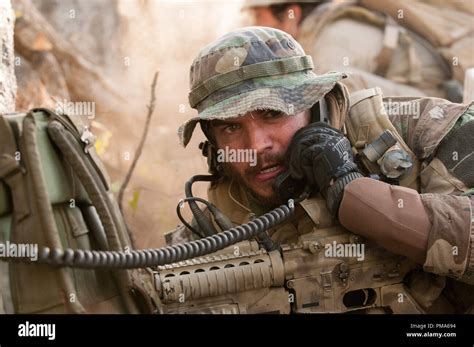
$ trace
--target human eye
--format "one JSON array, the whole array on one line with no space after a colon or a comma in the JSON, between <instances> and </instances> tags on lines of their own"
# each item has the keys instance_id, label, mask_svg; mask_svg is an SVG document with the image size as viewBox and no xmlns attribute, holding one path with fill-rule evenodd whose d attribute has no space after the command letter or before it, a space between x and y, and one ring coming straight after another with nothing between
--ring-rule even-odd
<instances>
[{"instance_id":1,"label":"human eye","mask_svg":"<svg viewBox=\"0 0 474 347\"><path fill-rule=\"evenodd\" d=\"M280 111L270 110L272 111L268 111L264 116L265 119L276 119L280 118L284 116L284 114Z\"/></svg>"},{"instance_id":2,"label":"human eye","mask_svg":"<svg viewBox=\"0 0 474 347\"><path fill-rule=\"evenodd\" d=\"M240 127L239 125L235 124L231 124L227 125L223 127L223 131L226 133L233 133L237 131Z\"/></svg>"}]
</instances>

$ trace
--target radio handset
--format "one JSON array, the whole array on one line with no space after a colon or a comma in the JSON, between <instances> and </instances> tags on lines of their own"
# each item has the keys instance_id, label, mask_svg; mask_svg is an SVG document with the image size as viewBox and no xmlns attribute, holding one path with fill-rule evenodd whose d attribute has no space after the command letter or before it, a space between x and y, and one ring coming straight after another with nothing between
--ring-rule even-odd
<instances>
[{"instance_id":1,"label":"radio handset","mask_svg":"<svg viewBox=\"0 0 474 347\"><path fill-rule=\"evenodd\" d=\"M286 171L276 177L272 185L272 188L275 193L284 200L301 198L303 193L309 196L311 192L319 191L318 187L310 187L305 180L297 180L291 177L290 172ZM324 98L323 98L311 108L311 122L324 122L325 124L329 124L329 115L327 103Z\"/></svg>"},{"instance_id":2,"label":"radio handset","mask_svg":"<svg viewBox=\"0 0 474 347\"><path fill-rule=\"evenodd\" d=\"M276 177L272 185L272 189L278 196L284 200L295 199L301 196L302 193L305 192L307 184L304 180L297 180L291 177L290 173L287 170Z\"/></svg>"}]
</instances>

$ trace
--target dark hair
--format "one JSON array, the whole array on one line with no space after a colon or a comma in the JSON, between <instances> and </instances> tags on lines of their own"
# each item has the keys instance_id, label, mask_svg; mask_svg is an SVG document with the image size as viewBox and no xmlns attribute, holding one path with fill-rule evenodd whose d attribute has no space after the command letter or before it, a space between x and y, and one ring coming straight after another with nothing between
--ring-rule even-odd
<instances>
[{"instance_id":1,"label":"dark hair","mask_svg":"<svg viewBox=\"0 0 474 347\"><path fill-rule=\"evenodd\" d=\"M272 15L280 21L283 21L285 16L287 16L287 12L289 7L294 5L298 5L301 9L301 19L300 23L318 6L322 3L321 2L307 3L294 3L288 2L290 3L278 4L274 4L269 6Z\"/></svg>"},{"instance_id":2,"label":"dark hair","mask_svg":"<svg viewBox=\"0 0 474 347\"><path fill-rule=\"evenodd\" d=\"M216 142L211 129L211 125L209 120L200 120L199 123L202 131L206 137L209 142L214 146L216 146Z\"/></svg>"},{"instance_id":3,"label":"dark hair","mask_svg":"<svg viewBox=\"0 0 474 347\"><path fill-rule=\"evenodd\" d=\"M221 178L225 176L222 166L217 163L217 155L216 151L217 147L216 143L215 138L211 129L211 122L208 120L200 120L199 123L202 131L206 137L207 141L201 143L199 147L202 151L202 155L207 158L208 172L212 174ZM211 181L210 186L211 188L215 188L220 180L214 180L216 181Z\"/></svg>"}]
</instances>

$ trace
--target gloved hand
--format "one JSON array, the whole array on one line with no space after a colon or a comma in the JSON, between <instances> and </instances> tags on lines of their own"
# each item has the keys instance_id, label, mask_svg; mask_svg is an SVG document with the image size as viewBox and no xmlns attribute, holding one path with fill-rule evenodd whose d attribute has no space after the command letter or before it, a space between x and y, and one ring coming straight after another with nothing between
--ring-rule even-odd
<instances>
[{"instance_id":1,"label":"gloved hand","mask_svg":"<svg viewBox=\"0 0 474 347\"><path fill-rule=\"evenodd\" d=\"M326 199L328 209L333 215L337 214L343 194L344 188L348 183L355 179L363 176L358 172L351 149L351 145L348 139L339 131L324 123L319 122L309 124L296 132L288 149L287 163L290 175L297 180L306 179L308 183L316 188Z\"/></svg>"}]
</instances>

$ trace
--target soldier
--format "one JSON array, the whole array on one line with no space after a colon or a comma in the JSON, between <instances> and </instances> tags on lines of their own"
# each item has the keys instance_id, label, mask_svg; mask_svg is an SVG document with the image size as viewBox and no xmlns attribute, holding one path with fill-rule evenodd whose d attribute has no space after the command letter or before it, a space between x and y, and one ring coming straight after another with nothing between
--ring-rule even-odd
<instances>
[{"instance_id":1,"label":"soldier","mask_svg":"<svg viewBox=\"0 0 474 347\"><path fill-rule=\"evenodd\" d=\"M473 246L473 206L469 188L473 188L472 165L472 143L474 108L469 105L455 104L435 98L384 99L387 116L375 103L380 95L376 89L350 96L340 81L345 77L344 73L314 74L311 59L291 36L279 30L263 27L249 27L231 32L205 47L193 62L190 72L190 104L199 114L181 126L179 132L181 142L185 147L189 142L195 127L199 123L210 145L210 170L221 178L208 189L208 199L224 212L234 224L242 224L282 203L283 199L271 189L276 177L288 171L294 179L302 179L317 188L310 198L300 203L292 219L270 230L269 234L274 241L286 243L296 242L299 236L316 229L339 226L361 235L394 253L408 257L423 266L424 271L419 271L410 277L411 292L427 312L466 312L473 304L472 290L474 263ZM355 160L352 151L359 152L368 145L380 150L372 139L387 129L391 130L398 142L391 157L386 152L379 160L382 174L399 180L400 186L365 177L361 173L375 173L363 167L361 152ZM228 162L216 156L216 150L255 150L257 160L254 166L247 162ZM404 102L418 106L413 115L396 112L394 106ZM366 128L375 133L362 139L356 138ZM369 119L369 127L363 124L361 116ZM327 114L329 124L317 121L326 119ZM346 130L352 144L343 134ZM457 151L456 161L451 154Z\"/></svg>"},{"instance_id":2,"label":"soldier","mask_svg":"<svg viewBox=\"0 0 474 347\"><path fill-rule=\"evenodd\" d=\"M336 2L318 1L248 0L244 4L244 8L252 12L256 25L274 27L286 31L298 40L317 64L315 72L320 73L331 71L346 71L352 76L343 83L352 91L378 86L388 95L402 96L426 95L447 98L454 102L462 102L462 86L465 69L474 66L472 55L467 53L474 47L473 12L467 3L457 2L431 3L425 0L409 2L393 1L375 1L369 0Z\"/></svg>"}]
</instances>

